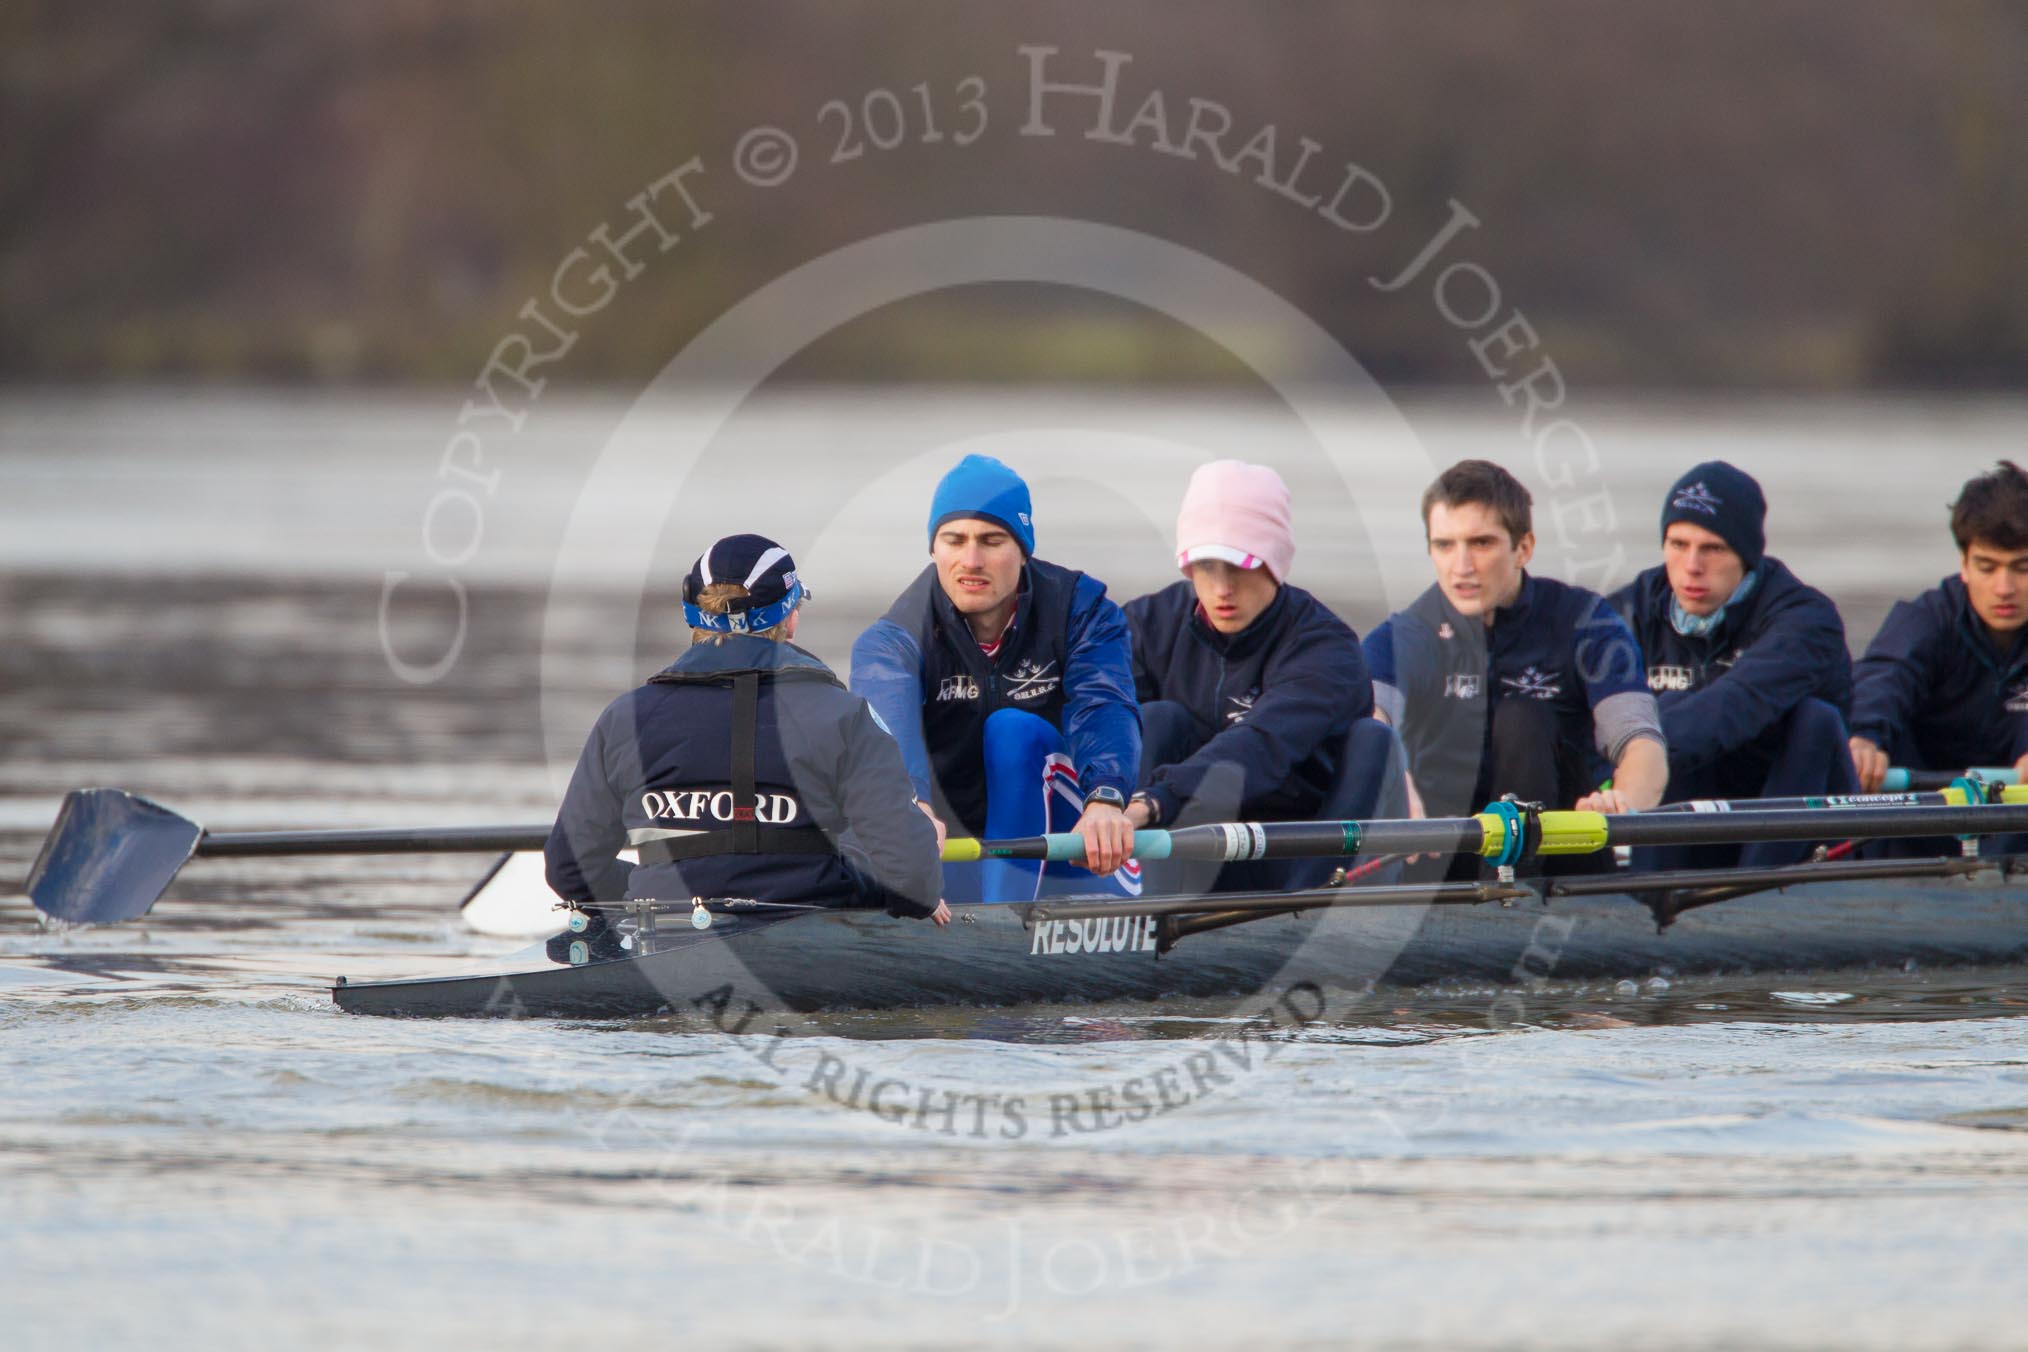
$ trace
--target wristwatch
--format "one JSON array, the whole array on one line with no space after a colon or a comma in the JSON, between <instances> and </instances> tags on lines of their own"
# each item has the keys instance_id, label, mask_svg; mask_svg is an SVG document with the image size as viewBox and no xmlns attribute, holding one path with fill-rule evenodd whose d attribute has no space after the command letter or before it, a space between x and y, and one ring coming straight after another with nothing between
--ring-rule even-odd
<instances>
[{"instance_id":1,"label":"wristwatch","mask_svg":"<svg viewBox=\"0 0 2028 1352\"><path fill-rule=\"evenodd\" d=\"M1127 802L1125 795L1118 788L1103 785L1093 789L1085 795L1083 804L1086 809L1095 804L1101 804L1124 810Z\"/></svg>"},{"instance_id":2,"label":"wristwatch","mask_svg":"<svg viewBox=\"0 0 2028 1352\"><path fill-rule=\"evenodd\" d=\"M1139 803L1147 809L1148 826L1158 826L1162 815L1160 801L1146 790L1138 790L1129 799L1130 804Z\"/></svg>"}]
</instances>

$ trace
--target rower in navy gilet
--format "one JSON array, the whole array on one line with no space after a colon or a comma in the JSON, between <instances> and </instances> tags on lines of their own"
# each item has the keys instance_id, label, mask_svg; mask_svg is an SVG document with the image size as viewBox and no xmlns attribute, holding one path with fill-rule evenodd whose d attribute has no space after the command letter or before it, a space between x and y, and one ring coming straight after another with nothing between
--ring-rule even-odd
<instances>
[{"instance_id":1,"label":"rower in navy gilet","mask_svg":"<svg viewBox=\"0 0 2028 1352\"><path fill-rule=\"evenodd\" d=\"M1851 709L1851 665L1842 618L1830 598L1800 581L1780 560L1765 556L1765 498L1756 480L1724 461L1694 465L1668 490L1661 514L1662 565L1648 569L1609 599L1633 630L1645 656L1647 684L1657 697L1669 754L1668 802L1856 793L1844 723ZM1635 869L1784 865L1805 857L1813 847L1805 841L1746 845L1650 847L1634 851Z\"/></svg>"},{"instance_id":2,"label":"rower in navy gilet","mask_svg":"<svg viewBox=\"0 0 2028 1352\"><path fill-rule=\"evenodd\" d=\"M684 606L694 645L671 666L613 702L595 722L575 769L545 851L549 885L569 902L738 898L844 907L880 907L896 915L949 919L940 897L937 831L932 816L917 803L899 748L863 699L849 692L820 660L791 644L807 594L788 552L764 537L738 534L721 540L699 558L684 583ZM617 957L616 935L593 916L593 956ZM638 867L614 857L625 846L638 851Z\"/></svg>"},{"instance_id":3,"label":"rower in navy gilet","mask_svg":"<svg viewBox=\"0 0 2028 1352\"><path fill-rule=\"evenodd\" d=\"M1595 593L1525 572L1533 553L1532 498L1507 471L1486 461L1464 461L1446 471L1423 496L1423 514L1437 585L1368 634L1364 647L1380 712L1402 732L1419 813L1447 816L1469 813L1502 794L1552 807L1615 812L1642 810L1659 802L1667 777L1665 746L1654 699L1646 687L1638 643L1619 616ZM1611 766L1612 784L1595 788L1594 753Z\"/></svg>"},{"instance_id":4,"label":"rower in navy gilet","mask_svg":"<svg viewBox=\"0 0 2028 1352\"><path fill-rule=\"evenodd\" d=\"M1916 598L1896 604L1854 670L1855 686L1850 748L1862 788L1874 792L1890 765L1953 772L1988 765L2013 766L2017 777L2028 773L2028 475L2010 461L1965 483L1950 515L1951 533L1961 560L1959 572ZM1870 848L1869 853L1928 853L1950 842L1926 841ZM2028 838L2015 836L1988 844L1996 853L2028 851Z\"/></svg>"},{"instance_id":5,"label":"rower in navy gilet","mask_svg":"<svg viewBox=\"0 0 2028 1352\"><path fill-rule=\"evenodd\" d=\"M1126 621L1099 581L1034 557L1033 513L1027 485L997 459L966 456L937 486L928 522L932 563L853 647L851 683L893 729L918 793L954 832L996 838L1072 830L1083 836L1092 870L1108 880L1099 890L1138 891L1138 866L1130 861L1132 834L1124 809L1139 763L1141 736ZM1032 899L1048 878L1051 891L1094 886L1090 873L1073 874L1070 866L993 860L945 868L946 895L995 901Z\"/></svg>"}]
</instances>

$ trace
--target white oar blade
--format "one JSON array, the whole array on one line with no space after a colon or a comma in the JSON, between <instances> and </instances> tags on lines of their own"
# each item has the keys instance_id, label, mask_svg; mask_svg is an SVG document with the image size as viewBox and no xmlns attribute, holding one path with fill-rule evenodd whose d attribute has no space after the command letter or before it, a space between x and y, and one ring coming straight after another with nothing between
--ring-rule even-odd
<instances>
[{"instance_id":1,"label":"white oar blade","mask_svg":"<svg viewBox=\"0 0 2028 1352\"><path fill-rule=\"evenodd\" d=\"M481 934L509 938L529 938L553 935L563 928L564 920L556 893L547 886L543 854L531 851L507 854L462 903L461 914L467 927ZM634 850L621 851L619 857L633 863L637 858Z\"/></svg>"},{"instance_id":2,"label":"white oar blade","mask_svg":"<svg viewBox=\"0 0 2028 1352\"><path fill-rule=\"evenodd\" d=\"M481 934L510 938L531 938L555 933L563 927L563 917L557 909L559 899L546 883L543 854L536 852L521 852L504 855L499 863L463 901L460 914L467 927Z\"/></svg>"}]
</instances>

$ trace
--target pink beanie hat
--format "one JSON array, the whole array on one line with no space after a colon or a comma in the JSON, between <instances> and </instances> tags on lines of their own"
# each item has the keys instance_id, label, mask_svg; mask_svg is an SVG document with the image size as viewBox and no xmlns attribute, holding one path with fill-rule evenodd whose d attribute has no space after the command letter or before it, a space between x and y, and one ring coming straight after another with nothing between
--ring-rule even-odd
<instances>
[{"instance_id":1,"label":"pink beanie hat","mask_svg":"<svg viewBox=\"0 0 2028 1352\"><path fill-rule=\"evenodd\" d=\"M1177 563L1186 574L1192 561L1208 559L1222 560L1244 568L1267 567L1276 581L1286 581L1294 557L1289 490L1279 475L1269 467L1228 459L1203 464L1193 473L1180 510L1177 525Z\"/></svg>"}]
</instances>

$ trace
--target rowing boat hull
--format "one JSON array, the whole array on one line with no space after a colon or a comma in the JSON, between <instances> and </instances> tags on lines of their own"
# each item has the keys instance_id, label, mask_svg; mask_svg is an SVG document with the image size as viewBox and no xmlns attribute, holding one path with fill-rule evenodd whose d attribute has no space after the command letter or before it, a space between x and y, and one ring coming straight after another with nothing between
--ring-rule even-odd
<instances>
[{"instance_id":1,"label":"rowing boat hull","mask_svg":"<svg viewBox=\"0 0 2028 1352\"><path fill-rule=\"evenodd\" d=\"M1240 996L1312 986L1337 990L1461 980L1501 983L1681 975L2028 962L2028 896L1990 877L1958 881L1818 883L1733 900L1686 913L1660 931L1646 905L1625 896L1556 898L1501 905L1322 910L1269 918L1185 938L1165 954L1156 952L1151 925L1123 920L1031 920L1028 906L959 906L947 929L866 912L797 913L784 917L721 916L707 932L662 930L661 947L635 957L571 967L531 954L484 975L337 984L333 998L346 1011L381 1015L605 1018L676 1011L882 1009Z\"/></svg>"}]
</instances>

